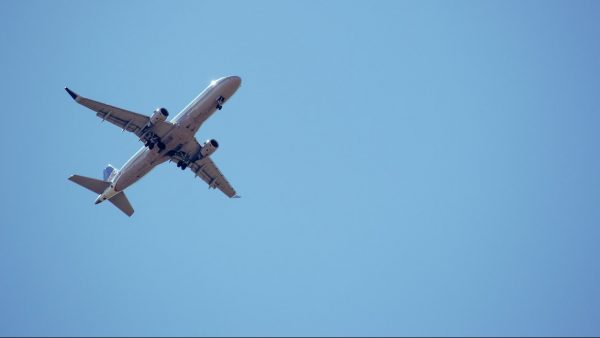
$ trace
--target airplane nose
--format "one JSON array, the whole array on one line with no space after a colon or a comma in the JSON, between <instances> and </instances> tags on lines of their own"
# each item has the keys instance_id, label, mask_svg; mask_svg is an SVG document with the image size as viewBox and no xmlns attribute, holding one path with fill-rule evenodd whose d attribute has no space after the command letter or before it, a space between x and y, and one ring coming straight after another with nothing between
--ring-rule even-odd
<instances>
[{"instance_id":1,"label":"airplane nose","mask_svg":"<svg viewBox=\"0 0 600 338\"><path fill-rule=\"evenodd\" d=\"M241 78L238 76L231 76L227 79L237 87L241 85Z\"/></svg>"}]
</instances>

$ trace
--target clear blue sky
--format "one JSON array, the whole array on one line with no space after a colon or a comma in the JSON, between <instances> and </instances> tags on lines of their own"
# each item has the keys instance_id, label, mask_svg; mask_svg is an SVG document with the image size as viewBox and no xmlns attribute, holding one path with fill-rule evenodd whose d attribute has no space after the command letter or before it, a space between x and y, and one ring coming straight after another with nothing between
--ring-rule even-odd
<instances>
[{"instance_id":1,"label":"clear blue sky","mask_svg":"<svg viewBox=\"0 0 600 338\"><path fill-rule=\"evenodd\" d=\"M600 91L600 1L502 1L314 1L191 1L0 1L0 78L3 119L0 138L4 153L0 174L3 178L0 212L0 335L600 335ZM244 84L228 104L201 128L198 139L216 138L222 145L213 158L243 198L233 201L171 164L159 167L127 191L137 213L130 219L109 204L93 205L95 195L66 180L71 173L99 177L107 162L119 167L142 145L135 137L97 119L93 113L74 103L62 88L66 85L85 96L149 115L159 105L177 113L213 79L228 75L241 75Z\"/></svg>"}]
</instances>

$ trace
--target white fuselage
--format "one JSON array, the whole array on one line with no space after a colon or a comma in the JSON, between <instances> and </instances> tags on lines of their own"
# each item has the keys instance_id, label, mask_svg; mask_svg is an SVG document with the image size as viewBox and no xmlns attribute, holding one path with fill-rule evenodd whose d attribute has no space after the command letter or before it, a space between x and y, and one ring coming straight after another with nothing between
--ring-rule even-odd
<instances>
[{"instance_id":1,"label":"white fuselage","mask_svg":"<svg viewBox=\"0 0 600 338\"><path fill-rule=\"evenodd\" d=\"M236 76L229 76L214 81L180 112L171 121L174 125L170 131L163 137L162 141L166 146L167 150L180 145L180 150L185 151L194 144L195 134L203 121L217 110L216 105L217 99L221 96L228 99L237 91L241 84L241 79ZM119 172L112 180L111 184L98 198L96 203L109 199L120 192L124 190L136 182L152 170L156 166L166 161L170 158L166 155L164 151L159 153L158 147L151 149L144 146L135 153L123 166Z\"/></svg>"}]
</instances>

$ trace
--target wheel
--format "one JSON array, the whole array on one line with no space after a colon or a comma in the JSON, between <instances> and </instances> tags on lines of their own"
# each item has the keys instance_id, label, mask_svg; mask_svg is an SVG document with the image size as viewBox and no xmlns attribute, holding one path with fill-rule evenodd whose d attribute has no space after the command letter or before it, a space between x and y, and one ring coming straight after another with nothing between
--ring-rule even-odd
<instances>
[{"instance_id":1,"label":"wheel","mask_svg":"<svg viewBox=\"0 0 600 338\"><path fill-rule=\"evenodd\" d=\"M150 145L148 146L151 151L154 147L156 145L154 143L150 143Z\"/></svg>"},{"instance_id":2,"label":"wheel","mask_svg":"<svg viewBox=\"0 0 600 338\"><path fill-rule=\"evenodd\" d=\"M157 145L160 150L164 150L166 147L167 146L163 143L161 142L158 142Z\"/></svg>"},{"instance_id":3,"label":"wheel","mask_svg":"<svg viewBox=\"0 0 600 338\"><path fill-rule=\"evenodd\" d=\"M181 169L184 170L187 168L187 164L183 163L181 166Z\"/></svg>"},{"instance_id":4,"label":"wheel","mask_svg":"<svg viewBox=\"0 0 600 338\"><path fill-rule=\"evenodd\" d=\"M221 105L217 105L216 107L219 111L220 109L221 111L222 107Z\"/></svg>"},{"instance_id":5,"label":"wheel","mask_svg":"<svg viewBox=\"0 0 600 338\"><path fill-rule=\"evenodd\" d=\"M181 167L182 163L183 162L179 161L178 160L177 165L178 168Z\"/></svg>"}]
</instances>

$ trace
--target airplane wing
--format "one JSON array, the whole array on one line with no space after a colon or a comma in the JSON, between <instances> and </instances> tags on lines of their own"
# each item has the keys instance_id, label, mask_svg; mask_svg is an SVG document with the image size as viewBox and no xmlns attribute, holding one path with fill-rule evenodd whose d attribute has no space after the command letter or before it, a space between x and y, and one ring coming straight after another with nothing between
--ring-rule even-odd
<instances>
[{"instance_id":1,"label":"airplane wing","mask_svg":"<svg viewBox=\"0 0 600 338\"><path fill-rule=\"evenodd\" d=\"M198 177L199 177L209 185L209 188L217 189L217 188L230 198L237 197L235 189L231 185L224 176L209 156L195 160L189 163L188 168ZM192 143L191 141L184 149L188 154L198 154L202 147L195 138ZM182 158L179 154L175 154L170 157L172 161L179 162Z\"/></svg>"},{"instance_id":2,"label":"airplane wing","mask_svg":"<svg viewBox=\"0 0 600 338\"><path fill-rule=\"evenodd\" d=\"M230 198L237 197L235 190L230 184L215 164L208 156L195 162L190 163L189 168L194 173L208 184L210 188L216 189L217 188Z\"/></svg>"},{"instance_id":3,"label":"airplane wing","mask_svg":"<svg viewBox=\"0 0 600 338\"><path fill-rule=\"evenodd\" d=\"M141 138L146 131L146 127L150 121L150 117L123 109L106 104L83 97L77 94L65 86L65 89L72 98L78 103L96 112L96 115L104 121L107 121L119 127L124 131L132 132ZM165 121L158 121L152 128L156 135L161 136L166 135L173 125L172 123Z\"/></svg>"}]
</instances>

